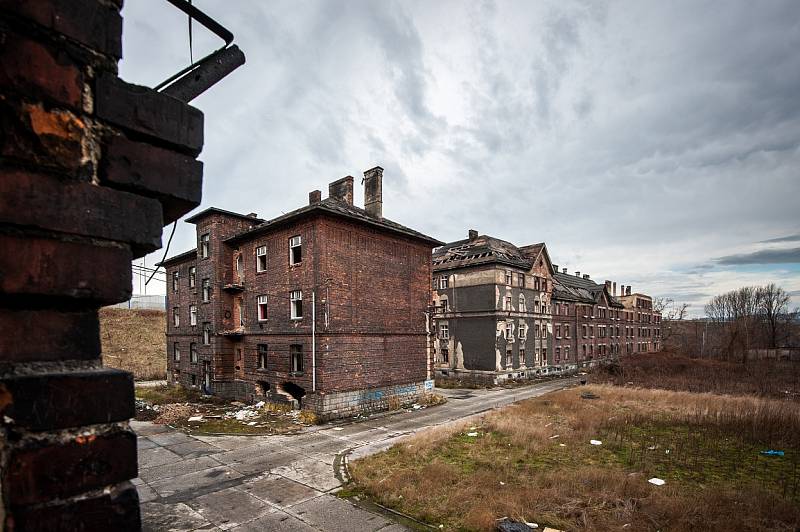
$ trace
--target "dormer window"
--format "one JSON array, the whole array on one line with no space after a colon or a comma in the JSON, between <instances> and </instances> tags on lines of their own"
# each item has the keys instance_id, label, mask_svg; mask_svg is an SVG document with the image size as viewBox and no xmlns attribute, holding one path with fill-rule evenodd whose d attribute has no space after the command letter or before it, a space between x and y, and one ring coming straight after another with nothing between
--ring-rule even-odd
<instances>
[{"instance_id":1,"label":"dormer window","mask_svg":"<svg viewBox=\"0 0 800 532\"><path fill-rule=\"evenodd\" d=\"M256 248L256 272L262 272L266 271L267 267L267 246L261 246Z\"/></svg>"},{"instance_id":2,"label":"dormer window","mask_svg":"<svg viewBox=\"0 0 800 532\"><path fill-rule=\"evenodd\" d=\"M302 244L301 235L290 237L289 242L289 265L299 265L302 261Z\"/></svg>"}]
</instances>

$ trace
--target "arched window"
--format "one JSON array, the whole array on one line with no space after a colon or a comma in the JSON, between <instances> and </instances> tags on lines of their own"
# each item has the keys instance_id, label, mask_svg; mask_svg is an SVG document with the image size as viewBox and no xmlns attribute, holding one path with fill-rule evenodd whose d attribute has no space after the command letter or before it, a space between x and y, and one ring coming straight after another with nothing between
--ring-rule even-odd
<instances>
[{"instance_id":1,"label":"arched window","mask_svg":"<svg viewBox=\"0 0 800 532\"><path fill-rule=\"evenodd\" d=\"M520 294L519 297L519 310L520 312L524 312L526 311L525 302L525 298L524 294Z\"/></svg>"}]
</instances>

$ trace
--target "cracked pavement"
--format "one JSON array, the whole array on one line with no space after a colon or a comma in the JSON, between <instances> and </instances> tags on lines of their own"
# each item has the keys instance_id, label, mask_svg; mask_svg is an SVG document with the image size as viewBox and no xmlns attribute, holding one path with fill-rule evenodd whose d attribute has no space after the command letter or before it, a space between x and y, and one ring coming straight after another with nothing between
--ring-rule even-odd
<instances>
[{"instance_id":1,"label":"cracked pavement","mask_svg":"<svg viewBox=\"0 0 800 532\"><path fill-rule=\"evenodd\" d=\"M387 449L405 436L433 427L461 421L489 410L558 390L578 382L573 378L508 389L478 390L435 390L449 399L446 404L435 407L374 416L361 420L310 427L296 435L254 436L214 436L188 435L165 426L146 422L131 421L131 426L138 435L139 455L139 477L133 481L139 492L144 530L163 531L274 530L278 531L393 532L407 529L384 515L368 511L334 495L342 484L338 456L348 452L351 460Z\"/></svg>"}]
</instances>

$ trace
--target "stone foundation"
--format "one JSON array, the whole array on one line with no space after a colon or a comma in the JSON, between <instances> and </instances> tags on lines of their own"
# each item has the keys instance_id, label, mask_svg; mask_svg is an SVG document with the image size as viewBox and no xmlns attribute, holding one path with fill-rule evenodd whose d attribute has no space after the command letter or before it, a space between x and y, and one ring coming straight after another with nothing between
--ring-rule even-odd
<instances>
[{"instance_id":1,"label":"stone foundation","mask_svg":"<svg viewBox=\"0 0 800 532\"><path fill-rule=\"evenodd\" d=\"M409 405L419 401L426 391L426 381L407 384L344 392L308 394L303 400L303 408L312 411L323 421L382 411ZM428 380L427 391L432 390L432 382Z\"/></svg>"}]
</instances>

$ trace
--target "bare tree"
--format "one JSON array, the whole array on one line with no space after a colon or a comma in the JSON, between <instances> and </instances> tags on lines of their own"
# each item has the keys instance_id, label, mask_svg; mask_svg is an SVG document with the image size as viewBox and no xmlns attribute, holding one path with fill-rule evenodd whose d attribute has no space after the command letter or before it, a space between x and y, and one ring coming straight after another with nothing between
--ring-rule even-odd
<instances>
[{"instance_id":1,"label":"bare tree","mask_svg":"<svg viewBox=\"0 0 800 532\"><path fill-rule=\"evenodd\" d=\"M788 334L787 327L791 318L787 308L791 297L784 290L773 283L758 289L758 298L759 306L758 311L763 323L766 333L768 348L773 349L777 348L779 341L784 340L784 336Z\"/></svg>"}]
</instances>

